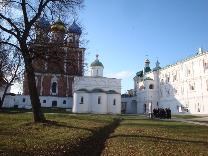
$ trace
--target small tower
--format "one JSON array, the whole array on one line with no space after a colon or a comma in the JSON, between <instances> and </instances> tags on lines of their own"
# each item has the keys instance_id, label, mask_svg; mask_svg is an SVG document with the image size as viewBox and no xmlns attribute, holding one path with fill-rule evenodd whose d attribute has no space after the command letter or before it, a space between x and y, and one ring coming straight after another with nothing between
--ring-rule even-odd
<instances>
[{"instance_id":1,"label":"small tower","mask_svg":"<svg viewBox=\"0 0 208 156\"><path fill-rule=\"evenodd\" d=\"M149 59L145 59L144 64L145 62L144 73L146 73L151 71L151 68L149 67L150 63Z\"/></svg>"},{"instance_id":2,"label":"small tower","mask_svg":"<svg viewBox=\"0 0 208 156\"><path fill-rule=\"evenodd\" d=\"M161 63L157 60L155 64L157 66L152 70L155 71L159 71L157 70L161 69L160 64Z\"/></svg>"},{"instance_id":3,"label":"small tower","mask_svg":"<svg viewBox=\"0 0 208 156\"><path fill-rule=\"evenodd\" d=\"M99 61L98 56L100 55L96 55L96 60L95 61L91 63L91 76L94 77L103 77L103 71L104 67L102 63Z\"/></svg>"},{"instance_id":4,"label":"small tower","mask_svg":"<svg viewBox=\"0 0 208 156\"><path fill-rule=\"evenodd\" d=\"M49 41L49 36L48 36L50 29L50 24L48 20L47 20L43 17L42 17L35 23L36 37L36 42L41 43L45 43Z\"/></svg>"},{"instance_id":5,"label":"small tower","mask_svg":"<svg viewBox=\"0 0 208 156\"><path fill-rule=\"evenodd\" d=\"M73 23L69 28L68 31L68 43L70 43L77 47L79 46L79 42L80 36L82 33L81 27L80 27L76 24L75 19Z\"/></svg>"},{"instance_id":6,"label":"small tower","mask_svg":"<svg viewBox=\"0 0 208 156\"><path fill-rule=\"evenodd\" d=\"M52 36L51 41L55 43L64 43L65 31L66 33L65 24L59 19L51 26Z\"/></svg>"}]
</instances>

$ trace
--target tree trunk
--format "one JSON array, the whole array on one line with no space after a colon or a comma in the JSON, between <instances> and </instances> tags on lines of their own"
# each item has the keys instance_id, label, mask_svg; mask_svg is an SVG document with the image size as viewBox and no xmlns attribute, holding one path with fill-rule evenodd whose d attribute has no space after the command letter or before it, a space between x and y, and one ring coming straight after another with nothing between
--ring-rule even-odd
<instances>
[{"instance_id":1,"label":"tree trunk","mask_svg":"<svg viewBox=\"0 0 208 156\"><path fill-rule=\"evenodd\" d=\"M0 109L2 109L2 108L6 94L8 89L11 84L7 84L4 90L4 92L2 98L0 102Z\"/></svg>"},{"instance_id":2,"label":"tree trunk","mask_svg":"<svg viewBox=\"0 0 208 156\"><path fill-rule=\"evenodd\" d=\"M29 91L30 97L33 113L34 118L34 122L44 122L45 120L44 114L42 113L41 108L41 104L40 102L38 93L36 85L34 70L32 66L32 63L28 63L30 64L25 64L26 74L27 74L27 78L28 82L27 80Z\"/></svg>"},{"instance_id":3,"label":"tree trunk","mask_svg":"<svg viewBox=\"0 0 208 156\"><path fill-rule=\"evenodd\" d=\"M34 122L45 122L46 120L44 115L41 110L41 104L40 102L38 93L36 85L34 69L32 63L32 59L30 58L29 51L26 44L20 44L20 48L21 47L24 60L25 64L25 70L27 78L27 80L29 91L30 97L32 108L34 120Z\"/></svg>"}]
</instances>

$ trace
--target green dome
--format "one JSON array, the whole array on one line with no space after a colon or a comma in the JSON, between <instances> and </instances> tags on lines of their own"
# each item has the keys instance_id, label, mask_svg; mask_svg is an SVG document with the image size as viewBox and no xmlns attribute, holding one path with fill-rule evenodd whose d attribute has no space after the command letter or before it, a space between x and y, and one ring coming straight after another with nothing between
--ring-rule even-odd
<instances>
[{"instance_id":1,"label":"green dome","mask_svg":"<svg viewBox=\"0 0 208 156\"><path fill-rule=\"evenodd\" d=\"M98 55L96 55L96 60L95 61L91 63L91 67L99 66L104 68L103 64L98 60Z\"/></svg>"}]
</instances>

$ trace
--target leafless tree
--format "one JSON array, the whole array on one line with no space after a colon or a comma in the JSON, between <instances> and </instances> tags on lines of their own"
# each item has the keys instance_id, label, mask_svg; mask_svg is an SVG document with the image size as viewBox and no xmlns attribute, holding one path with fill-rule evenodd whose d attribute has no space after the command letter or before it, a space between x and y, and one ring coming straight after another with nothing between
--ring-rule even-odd
<instances>
[{"instance_id":1,"label":"leafless tree","mask_svg":"<svg viewBox=\"0 0 208 156\"><path fill-rule=\"evenodd\" d=\"M14 48L14 47L6 45L6 46L0 48L0 76L1 82L0 82L3 89L3 95L1 100L0 101L0 108L1 110L4 102L4 100L6 95L9 88L12 84L13 83L20 80L22 78L22 74L23 70L21 67L22 63L21 62L21 57L19 53Z\"/></svg>"},{"instance_id":2,"label":"leafless tree","mask_svg":"<svg viewBox=\"0 0 208 156\"><path fill-rule=\"evenodd\" d=\"M33 42L35 37L34 32L34 26L36 22L41 16L43 14L48 18L46 19L52 20L57 16L65 18L66 21L71 14L76 15L76 10L80 8L83 4L83 0L3 0L0 4L0 30L2 30L4 39L0 43L0 44L9 45L15 47L20 53L23 59L25 68L25 72L27 76L30 96L33 111L34 121L37 122L45 122L45 117L41 110L41 106L36 86L34 69L32 63L34 52L30 50L30 43Z\"/></svg>"}]
</instances>

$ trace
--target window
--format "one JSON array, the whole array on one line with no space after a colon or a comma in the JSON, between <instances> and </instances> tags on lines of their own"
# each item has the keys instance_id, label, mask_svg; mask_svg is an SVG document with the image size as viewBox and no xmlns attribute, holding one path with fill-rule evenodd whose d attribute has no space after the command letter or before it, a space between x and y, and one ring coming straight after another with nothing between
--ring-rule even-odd
<instances>
[{"instance_id":1,"label":"window","mask_svg":"<svg viewBox=\"0 0 208 156\"><path fill-rule=\"evenodd\" d=\"M167 82L171 81L170 80L169 76L168 78L167 76Z\"/></svg>"},{"instance_id":2,"label":"window","mask_svg":"<svg viewBox=\"0 0 208 156\"><path fill-rule=\"evenodd\" d=\"M24 97L22 101L25 102L26 101Z\"/></svg>"},{"instance_id":3,"label":"window","mask_svg":"<svg viewBox=\"0 0 208 156\"><path fill-rule=\"evenodd\" d=\"M84 97L81 97L80 102L80 104L83 104L84 102Z\"/></svg>"},{"instance_id":4,"label":"window","mask_svg":"<svg viewBox=\"0 0 208 156\"><path fill-rule=\"evenodd\" d=\"M98 104L101 104L101 96L99 96L98 99Z\"/></svg>"},{"instance_id":5,"label":"window","mask_svg":"<svg viewBox=\"0 0 208 156\"><path fill-rule=\"evenodd\" d=\"M152 84L150 84L149 87L149 89L154 89L154 85Z\"/></svg>"},{"instance_id":6,"label":"window","mask_svg":"<svg viewBox=\"0 0 208 156\"><path fill-rule=\"evenodd\" d=\"M189 84L190 90L195 90L195 85L194 84L190 84L190 86Z\"/></svg>"},{"instance_id":7,"label":"window","mask_svg":"<svg viewBox=\"0 0 208 156\"><path fill-rule=\"evenodd\" d=\"M113 105L116 105L116 99L113 100Z\"/></svg>"},{"instance_id":8,"label":"window","mask_svg":"<svg viewBox=\"0 0 208 156\"><path fill-rule=\"evenodd\" d=\"M46 103L46 100L43 100L43 103Z\"/></svg>"},{"instance_id":9,"label":"window","mask_svg":"<svg viewBox=\"0 0 208 156\"><path fill-rule=\"evenodd\" d=\"M63 100L63 104L66 104L66 100Z\"/></svg>"},{"instance_id":10,"label":"window","mask_svg":"<svg viewBox=\"0 0 208 156\"><path fill-rule=\"evenodd\" d=\"M52 93L56 93L57 91L56 92L57 84L58 83L54 82L52 84Z\"/></svg>"},{"instance_id":11,"label":"window","mask_svg":"<svg viewBox=\"0 0 208 156\"><path fill-rule=\"evenodd\" d=\"M173 77L173 81L174 83L177 79L177 75L174 75Z\"/></svg>"}]
</instances>

